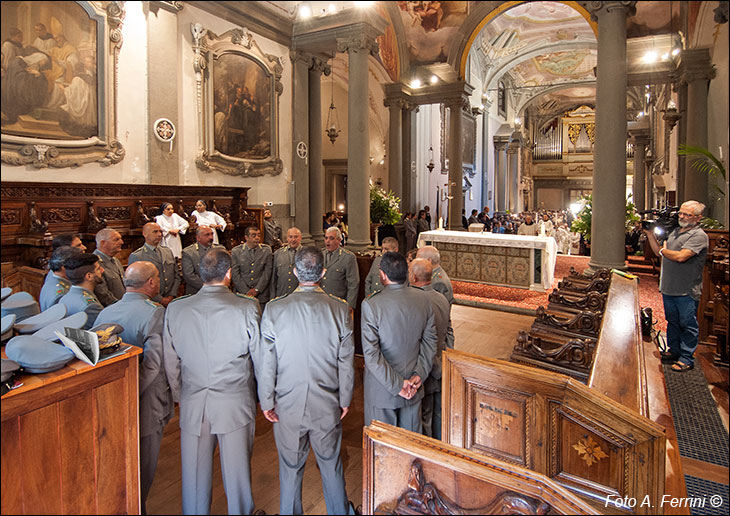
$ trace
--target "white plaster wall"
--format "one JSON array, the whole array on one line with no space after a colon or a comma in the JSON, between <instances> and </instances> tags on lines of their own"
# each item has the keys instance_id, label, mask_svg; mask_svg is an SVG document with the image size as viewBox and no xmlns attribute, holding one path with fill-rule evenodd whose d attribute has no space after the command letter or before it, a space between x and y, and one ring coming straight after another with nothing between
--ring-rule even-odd
<instances>
[{"instance_id":1,"label":"white plaster wall","mask_svg":"<svg viewBox=\"0 0 730 516\"><path fill-rule=\"evenodd\" d=\"M283 172L276 176L247 177L231 176L217 172L204 172L198 169L195 163L199 141L196 87L193 65L192 35L190 29L190 23L200 23L207 29L219 34L240 26L214 16L186 3L184 8L178 15L179 56L180 62L179 66L180 102L179 113L181 141L181 182L186 185L250 187L248 202L252 207L269 201L275 204L290 204L288 185L292 179L292 70L288 48L262 37L251 30L255 40L263 52L279 56L283 67L282 79L283 92L279 98L279 154L283 162Z\"/></svg>"},{"instance_id":2,"label":"white plaster wall","mask_svg":"<svg viewBox=\"0 0 730 516\"><path fill-rule=\"evenodd\" d=\"M122 144L126 153L125 157L120 163L105 168L97 163L89 163L77 168L56 169L52 168L37 169L31 165L21 166L10 166L3 163L0 168L3 181L57 182L80 183L86 182L105 183L145 183L149 181L147 162L147 58L146 21L142 2L125 2L126 15L122 25L123 44L119 53L118 66L117 113L117 137Z\"/></svg>"}]
</instances>

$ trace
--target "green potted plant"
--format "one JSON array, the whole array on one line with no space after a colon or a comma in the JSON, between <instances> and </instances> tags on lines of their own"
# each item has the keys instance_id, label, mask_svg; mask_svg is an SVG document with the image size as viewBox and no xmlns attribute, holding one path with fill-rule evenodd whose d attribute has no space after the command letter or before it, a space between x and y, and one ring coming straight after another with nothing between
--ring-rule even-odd
<instances>
[{"instance_id":1,"label":"green potted plant","mask_svg":"<svg viewBox=\"0 0 730 516\"><path fill-rule=\"evenodd\" d=\"M571 225L571 231L576 232L581 234L586 243L590 244L591 234L592 208L592 195L587 195L580 199L583 204L583 207L574 220ZM625 217L625 230L631 229L636 221L640 220L640 216L636 212L634 203L630 201L631 195L630 193L626 200Z\"/></svg>"},{"instance_id":2,"label":"green potted plant","mask_svg":"<svg viewBox=\"0 0 730 516\"><path fill-rule=\"evenodd\" d=\"M401 218L401 214L399 210L401 200L391 191L386 192L385 190L374 184L370 184L370 211L371 233L371 239L375 244L379 244L380 237L389 236L395 236L393 225L399 222Z\"/></svg>"}]
</instances>

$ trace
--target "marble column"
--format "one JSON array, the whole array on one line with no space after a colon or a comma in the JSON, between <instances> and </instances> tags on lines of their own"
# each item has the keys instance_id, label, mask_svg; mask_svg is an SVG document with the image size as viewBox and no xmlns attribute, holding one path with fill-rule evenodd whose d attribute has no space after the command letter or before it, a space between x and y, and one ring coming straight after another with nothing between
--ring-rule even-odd
<instances>
[{"instance_id":1,"label":"marble column","mask_svg":"<svg viewBox=\"0 0 730 516\"><path fill-rule=\"evenodd\" d=\"M311 235L310 224L311 189L309 171L310 157L300 158L297 154L297 147L301 141L310 148L309 121L309 106L310 98L308 73L312 63L312 55L298 50L291 50L290 55L293 74L293 93L292 110L293 130L292 153L293 157L292 170L292 179L294 183L295 199L290 199L290 203L294 203L295 213L293 224L302 231L302 241L304 245L310 245L314 242Z\"/></svg>"},{"instance_id":2,"label":"marble column","mask_svg":"<svg viewBox=\"0 0 730 516\"><path fill-rule=\"evenodd\" d=\"M519 164L520 158L521 138L514 138L514 137L507 146L507 173L508 195L507 199L508 203L508 208L512 214L519 212L519 206L518 199L519 193L520 175Z\"/></svg>"},{"instance_id":3,"label":"marble column","mask_svg":"<svg viewBox=\"0 0 730 516\"><path fill-rule=\"evenodd\" d=\"M493 205L494 193L490 201L489 190L490 186L489 179L489 163L488 159L489 155L489 109L492 103L487 99L483 98L484 111L482 114L482 173L482 190L480 210L489 205L492 215L495 210Z\"/></svg>"},{"instance_id":4,"label":"marble column","mask_svg":"<svg viewBox=\"0 0 730 516\"><path fill-rule=\"evenodd\" d=\"M597 84L596 93L596 137L594 159L591 247L590 267L594 269L603 267L625 269L625 206L626 184L626 137L627 133L626 102L627 77L626 26L627 16L635 13L635 1L608 1L604 2L590 2L591 19L598 22Z\"/></svg>"},{"instance_id":5,"label":"marble column","mask_svg":"<svg viewBox=\"0 0 730 516\"><path fill-rule=\"evenodd\" d=\"M463 183L463 166L462 109L464 105L465 99L461 98L450 101L447 105L450 111L449 120L449 124L450 128L448 154L449 160L449 182L451 186L450 192L452 197L449 201L448 218L448 229L453 230L462 230L461 216L463 205L462 191Z\"/></svg>"},{"instance_id":6,"label":"marble column","mask_svg":"<svg viewBox=\"0 0 730 516\"><path fill-rule=\"evenodd\" d=\"M707 124L708 108L707 103L708 83L715 75L708 48L682 50L680 69L680 80L687 85L687 108L684 114L686 118L686 145L698 146L706 148L708 143ZM691 164L686 161L684 179L684 197L677 200L677 204L689 200L695 200L707 205L709 200L708 189L708 174L695 170Z\"/></svg>"},{"instance_id":7,"label":"marble column","mask_svg":"<svg viewBox=\"0 0 730 516\"><path fill-rule=\"evenodd\" d=\"M403 116L402 110L405 103L402 99L386 99L384 103L389 109L389 139L388 158L389 188L395 195L403 200L403 177L404 173L403 166L403 132L402 128ZM405 205L402 201L401 206L401 211L403 211Z\"/></svg>"},{"instance_id":8,"label":"marble column","mask_svg":"<svg viewBox=\"0 0 730 516\"><path fill-rule=\"evenodd\" d=\"M324 246L324 237L322 227L322 218L324 211L324 171L322 161L322 146L323 136L321 90L321 77L323 72L327 75L332 72L326 61L313 56L308 74L309 86L309 139L310 143L309 150L309 191L310 197L309 201L308 220L311 236L316 246L320 248Z\"/></svg>"},{"instance_id":9,"label":"marble column","mask_svg":"<svg viewBox=\"0 0 730 516\"><path fill-rule=\"evenodd\" d=\"M502 141L494 141L494 159L495 163L494 170L494 175L495 181L494 188L495 206L494 211L505 211L506 202L505 189L507 179L506 168L507 165L505 149L506 150L507 143Z\"/></svg>"},{"instance_id":10,"label":"marble column","mask_svg":"<svg viewBox=\"0 0 730 516\"><path fill-rule=\"evenodd\" d=\"M646 192L647 194L646 181L646 170L645 166L646 152L646 146L649 142L648 134L632 133L632 140L634 147L634 163L633 186L633 201L638 212L647 209Z\"/></svg>"},{"instance_id":11,"label":"marble column","mask_svg":"<svg viewBox=\"0 0 730 516\"><path fill-rule=\"evenodd\" d=\"M337 39L338 51L347 51L349 60L348 87L348 172L347 194L349 219L349 232L348 247L355 252L367 249L371 244L369 233L370 223L369 180L368 169L369 165L368 74L368 57L371 51L377 51L377 42L364 35L354 37Z\"/></svg>"},{"instance_id":12,"label":"marble column","mask_svg":"<svg viewBox=\"0 0 730 516\"><path fill-rule=\"evenodd\" d=\"M418 111L418 106L414 103L406 102L402 107L402 170L403 174L402 191L402 212L408 211L417 213L422 207L416 204L417 197L416 192L416 172L414 168L415 164L416 148L416 114Z\"/></svg>"}]
</instances>

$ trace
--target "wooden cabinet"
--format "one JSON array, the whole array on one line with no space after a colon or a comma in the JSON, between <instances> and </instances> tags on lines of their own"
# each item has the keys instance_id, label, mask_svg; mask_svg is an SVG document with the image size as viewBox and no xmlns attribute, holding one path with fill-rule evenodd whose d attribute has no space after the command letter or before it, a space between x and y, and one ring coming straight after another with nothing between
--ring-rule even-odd
<instances>
[{"instance_id":1,"label":"wooden cabinet","mask_svg":"<svg viewBox=\"0 0 730 516\"><path fill-rule=\"evenodd\" d=\"M93 367L76 360L58 371L37 375L21 375L23 386L7 393L2 399L1 513L9 514L140 514L139 477L138 396L138 348L133 347L123 355L107 360Z\"/></svg>"}]
</instances>

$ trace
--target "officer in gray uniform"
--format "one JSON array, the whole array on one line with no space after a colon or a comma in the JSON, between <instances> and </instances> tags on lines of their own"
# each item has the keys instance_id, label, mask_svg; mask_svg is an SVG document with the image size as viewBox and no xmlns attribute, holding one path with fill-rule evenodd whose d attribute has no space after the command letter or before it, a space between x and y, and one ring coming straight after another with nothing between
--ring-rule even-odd
<instances>
[{"instance_id":1,"label":"officer in gray uniform","mask_svg":"<svg viewBox=\"0 0 730 516\"><path fill-rule=\"evenodd\" d=\"M196 230L196 242L183 249L182 254L182 272L185 283L185 292L187 296L198 292L202 286L203 282L199 274L201 259L213 248L225 249L223 245L213 243L214 237L214 230L208 226L201 225Z\"/></svg>"},{"instance_id":2,"label":"officer in gray uniform","mask_svg":"<svg viewBox=\"0 0 730 516\"><path fill-rule=\"evenodd\" d=\"M417 258L423 258L429 260L433 266L432 281L431 281L433 289L444 295L449 302L449 305L452 306L454 301L453 288L450 280L447 274L440 266L440 254L437 248L433 246L427 245L418 249Z\"/></svg>"},{"instance_id":3,"label":"officer in gray uniform","mask_svg":"<svg viewBox=\"0 0 730 516\"><path fill-rule=\"evenodd\" d=\"M271 248L267 245L260 243L262 233L256 226L247 226L244 232L245 242L233 248L231 253L232 259L232 279L235 291L258 299L262 309L269 298L269 289L271 278L273 258Z\"/></svg>"},{"instance_id":4,"label":"officer in gray uniform","mask_svg":"<svg viewBox=\"0 0 730 516\"><path fill-rule=\"evenodd\" d=\"M420 406L424 393L422 384L430 372L437 347L437 336L434 313L430 299L423 291L404 285L408 272L406 259L398 253L386 253L382 256L380 278L385 288L364 300L362 304L361 336L365 363L364 386L364 424L368 425L375 419L416 432L421 433L421 419Z\"/></svg>"},{"instance_id":5,"label":"officer in gray uniform","mask_svg":"<svg viewBox=\"0 0 730 516\"><path fill-rule=\"evenodd\" d=\"M424 383L424 395L421 406L423 430L424 435L441 440L442 419L441 414L441 393L442 353L445 348L453 349L454 345L449 303L444 296L433 289L431 283L433 265L427 260L423 259L415 259L409 266L409 282L415 288L421 289L430 299L433 307L438 341L438 346L431 371Z\"/></svg>"},{"instance_id":6,"label":"officer in gray uniform","mask_svg":"<svg viewBox=\"0 0 730 516\"><path fill-rule=\"evenodd\" d=\"M257 373L261 370L260 331L260 317L257 301L246 296L232 293L228 288L231 278L231 257L225 249L212 249L202 258L199 271L204 286L194 295L177 298L167 308L163 333L163 356L167 375L173 397L180 405L180 434L182 466L182 514L207 514L210 508L212 483L212 462L216 441L220 449L221 468L230 514L252 514L254 507L251 485L250 461L254 437L256 410L256 399L254 391L254 366Z\"/></svg>"},{"instance_id":7,"label":"officer in gray uniform","mask_svg":"<svg viewBox=\"0 0 730 516\"><path fill-rule=\"evenodd\" d=\"M143 348L143 357L139 368L140 470L140 492L143 514L146 513L145 502L154 478L164 428L173 414L173 400L166 378L162 361L162 332L165 310L162 305L151 300L159 294L160 281L158 269L153 263L146 261L132 263L127 269L124 277L126 292L119 301L105 308L97 317L96 324L113 323L121 325L125 330L120 334L123 342Z\"/></svg>"},{"instance_id":8,"label":"officer in gray uniform","mask_svg":"<svg viewBox=\"0 0 730 516\"><path fill-rule=\"evenodd\" d=\"M300 285L291 293L270 301L265 310L261 324L264 371L258 378L261 406L266 418L274 423L274 433L279 454L280 514L302 514L302 478L311 443L319 467L328 514L347 514L349 510L341 457L342 419L347 414L353 394L354 369L353 365L354 347L351 318L347 303L341 299L327 294L318 286L323 274L323 254L314 247L306 247L296 254L295 272Z\"/></svg>"},{"instance_id":9,"label":"officer in gray uniform","mask_svg":"<svg viewBox=\"0 0 730 516\"><path fill-rule=\"evenodd\" d=\"M294 272L295 255L300 250L302 237L301 231L295 227L291 227L287 232L287 245L274 252L270 293L272 297L278 297L293 292L299 284Z\"/></svg>"},{"instance_id":10,"label":"officer in gray uniform","mask_svg":"<svg viewBox=\"0 0 730 516\"><path fill-rule=\"evenodd\" d=\"M354 310L356 306L359 284L359 272L356 258L354 254L340 246L342 238L341 231L336 227L330 227L325 232L325 247L323 251L325 262L325 274L320 283L321 288L326 292L346 300L350 308Z\"/></svg>"},{"instance_id":11,"label":"officer in gray uniform","mask_svg":"<svg viewBox=\"0 0 730 516\"><path fill-rule=\"evenodd\" d=\"M58 302L67 306L67 315L72 315L79 312L85 312L88 318L84 329L88 329L94 326L96 318L103 308L94 294L94 288L101 280L104 271L99 262L99 256L92 254L82 253L70 257L64 262L67 276L72 285L68 292Z\"/></svg>"},{"instance_id":12,"label":"officer in gray uniform","mask_svg":"<svg viewBox=\"0 0 730 516\"><path fill-rule=\"evenodd\" d=\"M172 252L169 248L160 245L163 235L161 227L156 222L151 222L144 225L143 230L143 235L145 239L145 244L141 247L130 254L128 262L130 264L140 261L147 261L153 263L157 268L160 275L160 292L153 300L160 303L166 307L172 299L177 296L180 283L180 277L176 261Z\"/></svg>"},{"instance_id":13,"label":"officer in gray uniform","mask_svg":"<svg viewBox=\"0 0 730 516\"><path fill-rule=\"evenodd\" d=\"M67 277L64 264L67 259L74 255L83 254L79 249L69 246L62 246L54 250L49 261L49 272L46 276L39 297L40 310L44 311L54 305L69 291L71 284Z\"/></svg>"},{"instance_id":14,"label":"officer in gray uniform","mask_svg":"<svg viewBox=\"0 0 730 516\"><path fill-rule=\"evenodd\" d=\"M124 274L124 270L121 263L115 256L121 251L123 241L120 233L113 229L109 228L105 228L96 233L96 249L92 252L99 257L101 266L104 270L102 281L96 287L94 293L102 305L108 306L119 300L124 295L125 291L123 278Z\"/></svg>"},{"instance_id":15,"label":"officer in gray uniform","mask_svg":"<svg viewBox=\"0 0 730 516\"><path fill-rule=\"evenodd\" d=\"M379 267L382 256L375 257L365 281L365 296L368 296L383 289L383 285L380 283L379 272ZM382 253L391 252L398 252L398 240L392 237L385 237L382 242Z\"/></svg>"}]
</instances>

